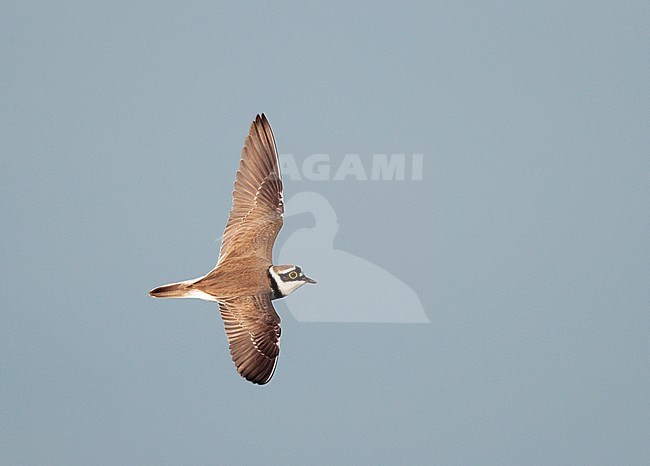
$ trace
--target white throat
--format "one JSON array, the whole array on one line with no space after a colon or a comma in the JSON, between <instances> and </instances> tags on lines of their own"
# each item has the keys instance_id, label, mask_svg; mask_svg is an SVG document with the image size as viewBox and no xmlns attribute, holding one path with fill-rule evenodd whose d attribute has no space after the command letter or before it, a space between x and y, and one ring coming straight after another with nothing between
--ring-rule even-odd
<instances>
[{"instance_id":1,"label":"white throat","mask_svg":"<svg viewBox=\"0 0 650 466\"><path fill-rule=\"evenodd\" d=\"M300 280L294 281L283 281L281 277L273 269L271 266L269 269L270 274L276 285L281 295L280 297L284 297L290 294L297 289L302 286L305 282Z\"/></svg>"}]
</instances>

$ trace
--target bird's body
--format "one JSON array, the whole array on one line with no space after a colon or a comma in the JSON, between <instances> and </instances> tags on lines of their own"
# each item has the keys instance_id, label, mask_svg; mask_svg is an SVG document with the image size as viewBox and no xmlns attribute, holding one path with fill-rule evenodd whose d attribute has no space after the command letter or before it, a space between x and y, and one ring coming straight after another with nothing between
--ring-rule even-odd
<instances>
[{"instance_id":1,"label":"bird's body","mask_svg":"<svg viewBox=\"0 0 650 466\"><path fill-rule=\"evenodd\" d=\"M263 114L257 116L252 124L243 149L234 185L232 207L222 239L217 266L203 277L165 285L150 291L151 296L163 298L196 298L208 301L218 302L229 342L231 356L240 375L255 383L264 384L271 380L279 354L280 320L271 303L272 300L286 296L305 283L316 283L303 274L299 267L291 265L277 266L272 265L272 250L275 239L283 223L284 210L281 179L276 146L267 118Z\"/></svg>"},{"instance_id":2,"label":"bird's body","mask_svg":"<svg viewBox=\"0 0 650 466\"><path fill-rule=\"evenodd\" d=\"M244 295L253 295L273 292L272 287L269 281L268 269L273 265L261 257L250 256L224 261L216 268L193 284L194 288L215 298L216 301L224 300Z\"/></svg>"}]
</instances>

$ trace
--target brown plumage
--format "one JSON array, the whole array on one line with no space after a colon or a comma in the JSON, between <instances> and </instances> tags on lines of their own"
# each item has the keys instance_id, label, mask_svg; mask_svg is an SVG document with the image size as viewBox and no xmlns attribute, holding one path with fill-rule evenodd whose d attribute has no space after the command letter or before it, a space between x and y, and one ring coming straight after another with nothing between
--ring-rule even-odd
<instances>
[{"instance_id":1,"label":"brown plumage","mask_svg":"<svg viewBox=\"0 0 650 466\"><path fill-rule=\"evenodd\" d=\"M298 266L272 266L272 248L278 233L282 226L284 209L282 194L282 184L275 141L268 121L264 114L257 116L251 126L242 151L233 189L231 211L223 234L217 266L202 278L161 286L149 292L154 297L198 298L218 302L230 348L230 353L237 370L242 376L253 383L264 384L271 380L279 354L280 320L271 303L272 299L283 297L305 283L316 283L303 274Z\"/></svg>"},{"instance_id":2,"label":"brown plumage","mask_svg":"<svg viewBox=\"0 0 650 466\"><path fill-rule=\"evenodd\" d=\"M237 370L242 376L253 383L264 384L268 382L273 374L279 353L279 346L281 330L279 317L272 306L270 294L257 295L241 297L219 303L220 310L229 344L230 353Z\"/></svg>"}]
</instances>

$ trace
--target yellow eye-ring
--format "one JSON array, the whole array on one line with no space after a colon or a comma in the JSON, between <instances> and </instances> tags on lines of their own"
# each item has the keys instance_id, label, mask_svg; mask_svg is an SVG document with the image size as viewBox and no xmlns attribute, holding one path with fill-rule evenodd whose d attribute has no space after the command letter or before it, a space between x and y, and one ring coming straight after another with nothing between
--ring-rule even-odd
<instances>
[{"instance_id":1,"label":"yellow eye-ring","mask_svg":"<svg viewBox=\"0 0 650 466\"><path fill-rule=\"evenodd\" d=\"M296 279L298 275L297 272L293 271L291 272L290 272L288 276L289 276L290 279Z\"/></svg>"}]
</instances>

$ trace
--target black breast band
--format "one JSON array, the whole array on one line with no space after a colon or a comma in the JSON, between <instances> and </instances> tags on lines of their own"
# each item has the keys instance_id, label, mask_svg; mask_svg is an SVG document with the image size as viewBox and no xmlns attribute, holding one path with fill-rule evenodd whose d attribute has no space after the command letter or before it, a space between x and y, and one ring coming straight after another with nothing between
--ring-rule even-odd
<instances>
[{"instance_id":1,"label":"black breast band","mask_svg":"<svg viewBox=\"0 0 650 466\"><path fill-rule=\"evenodd\" d=\"M276 299L283 298L284 296L281 292L275 279L271 273L269 269L267 272L272 290L273 290L272 297L272 299Z\"/></svg>"}]
</instances>

